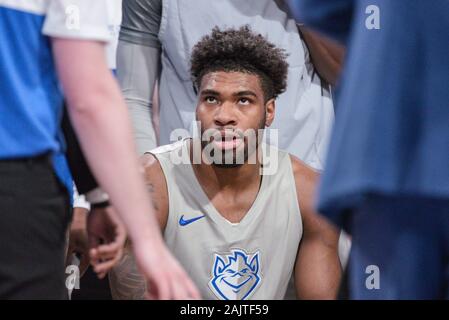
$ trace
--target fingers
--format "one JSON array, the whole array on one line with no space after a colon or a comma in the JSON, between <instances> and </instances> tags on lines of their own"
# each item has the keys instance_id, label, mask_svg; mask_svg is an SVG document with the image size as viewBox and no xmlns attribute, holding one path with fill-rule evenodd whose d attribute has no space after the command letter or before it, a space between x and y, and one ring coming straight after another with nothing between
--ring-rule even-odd
<instances>
[{"instance_id":1,"label":"fingers","mask_svg":"<svg viewBox=\"0 0 449 320\"><path fill-rule=\"evenodd\" d=\"M150 292L149 290L150 295L153 299L162 300L169 300L171 296L170 295L170 287L168 281L167 281L162 277L158 279L151 284L150 282L149 286Z\"/></svg>"},{"instance_id":2,"label":"fingers","mask_svg":"<svg viewBox=\"0 0 449 320\"><path fill-rule=\"evenodd\" d=\"M105 248L100 254L99 249L99 248L103 246L109 246L103 244L104 242L104 238L94 233L90 233L88 238L90 251L89 249L89 254L92 266L93 265L95 265L99 263L101 259L108 255L109 251L114 251L109 247Z\"/></svg>"},{"instance_id":3,"label":"fingers","mask_svg":"<svg viewBox=\"0 0 449 320\"><path fill-rule=\"evenodd\" d=\"M133 241L133 250L136 261L140 270L147 281L148 285L147 289L149 298L166 300L167 299L183 299L187 300L194 299L199 299L200 295L196 287L187 274L178 262L168 250L164 243L156 238L156 240L150 241L137 241Z\"/></svg>"},{"instance_id":4,"label":"fingers","mask_svg":"<svg viewBox=\"0 0 449 320\"><path fill-rule=\"evenodd\" d=\"M123 252L123 244L122 244L117 241L115 241L115 242L107 244L100 245L91 249L90 254L91 260L93 264L97 264L100 260L107 260L114 259L118 261L121 257Z\"/></svg>"},{"instance_id":5,"label":"fingers","mask_svg":"<svg viewBox=\"0 0 449 320\"><path fill-rule=\"evenodd\" d=\"M90 248L89 254L90 260L94 270L99 278L104 278L109 270L113 268L116 263L122 258L123 250L126 240L126 232L124 227L120 221L116 219L112 208L108 207L109 208L95 209L90 213L87 224L89 248Z\"/></svg>"},{"instance_id":6,"label":"fingers","mask_svg":"<svg viewBox=\"0 0 449 320\"><path fill-rule=\"evenodd\" d=\"M181 267L179 267L177 279L173 279L172 282L173 289L174 299L179 300L196 300L200 299L200 294L196 287L189 277Z\"/></svg>"},{"instance_id":7,"label":"fingers","mask_svg":"<svg viewBox=\"0 0 449 320\"><path fill-rule=\"evenodd\" d=\"M193 300L200 299L200 294L196 287L182 268L175 260L169 257L164 261L160 261L161 265L157 273L150 275L148 273L144 275L149 279L148 284L148 290L147 294L149 299L168 300L168 299L181 300Z\"/></svg>"},{"instance_id":8,"label":"fingers","mask_svg":"<svg viewBox=\"0 0 449 320\"><path fill-rule=\"evenodd\" d=\"M99 246L102 242L101 238L97 235L93 233L90 233L88 236L88 247L91 248L95 248Z\"/></svg>"},{"instance_id":9,"label":"fingers","mask_svg":"<svg viewBox=\"0 0 449 320\"><path fill-rule=\"evenodd\" d=\"M100 261L99 255L98 252L98 248L100 245L100 239L97 237L93 236L89 236L89 249L90 247L89 253L90 261L92 265L95 265L99 263Z\"/></svg>"},{"instance_id":10,"label":"fingers","mask_svg":"<svg viewBox=\"0 0 449 320\"><path fill-rule=\"evenodd\" d=\"M104 278L108 271L113 268L116 263L122 258L123 254L123 246L118 243L119 242L115 242L109 244L101 245L96 248L91 249L90 254L91 260L94 270L97 274L100 279Z\"/></svg>"},{"instance_id":11,"label":"fingers","mask_svg":"<svg viewBox=\"0 0 449 320\"><path fill-rule=\"evenodd\" d=\"M182 280L181 282L175 281L170 281L171 285L171 299L176 300L186 300L190 299L189 294L189 290L188 292L187 288L183 282Z\"/></svg>"},{"instance_id":12,"label":"fingers","mask_svg":"<svg viewBox=\"0 0 449 320\"><path fill-rule=\"evenodd\" d=\"M104 278L107 274L123 256L123 246L117 242L112 243L100 245L95 248L92 248L89 253L92 266L97 275L100 279Z\"/></svg>"},{"instance_id":13,"label":"fingers","mask_svg":"<svg viewBox=\"0 0 449 320\"><path fill-rule=\"evenodd\" d=\"M113 268L116 263L116 260L114 259L99 263L98 264L94 266L94 271L96 272L97 276L99 279L103 279L109 271L109 270Z\"/></svg>"},{"instance_id":14,"label":"fingers","mask_svg":"<svg viewBox=\"0 0 449 320\"><path fill-rule=\"evenodd\" d=\"M185 282L186 280L186 286L188 294L188 298L186 299L197 300L201 299L201 295L199 291L189 277L186 277Z\"/></svg>"},{"instance_id":15,"label":"fingers","mask_svg":"<svg viewBox=\"0 0 449 320\"><path fill-rule=\"evenodd\" d=\"M122 247L125 244L127 235L126 230L123 224L115 215L113 210L108 211L108 212L110 224L108 228L107 228L109 232L107 234L106 242L116 242L120 244Z\"/></svg>"},{"instance_id":16,"label":"fingers","mask_svg":"<svg viewBox=\"0 0 449 320\"><path fill-rule=\"evenodd\" d=\"M91 252L93 253L93 257L91 253L91 257L98 259L109 259L114 257L123 247L122 245L117 242L111 242L113 243L103 244L98 246L94 248L92 248Z\"/></svg>"},{"instance_id":17,"label":"fingers","mask_svg":"<svg viewBox=\"0 0 449 320\"><path fill-rule=\"evenodd\" d=\"M195 300L200 299L200 295L198 291L193 283L182 271L177 274L170 274L166 273L158 276L154 281L149 281L148 284L147 299L167 300Z\"/></svg>"},{"instance_id":18,"label":"fingers","mask_svg":"<svg viewBox=\"0 0 449 320\"><path fill-rule=\"evenodd\" d=\"M123 250L119 249L118 251L114 252L110 252L107 254L100 255L104 258L100 258L94 265L93 263L93 268L97 275L100 279L104 278L105 276L118 262L122 258L123 254ZM101 251L102 250L101 246L97 251Z\"/></svg>"}]
</instances>

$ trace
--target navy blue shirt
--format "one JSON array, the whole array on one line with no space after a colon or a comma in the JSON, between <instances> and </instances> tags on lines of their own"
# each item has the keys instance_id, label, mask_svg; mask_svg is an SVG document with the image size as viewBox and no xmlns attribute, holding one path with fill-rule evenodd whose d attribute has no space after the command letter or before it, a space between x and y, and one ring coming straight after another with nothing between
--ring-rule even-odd
<instances>
[{"instance_id":1,"label":"navy blue shirt","mask_svg":"<svg viewBox=\"0 0 449 320\"><path fill-rule=\"evenodd\" d=\"M441 198L449 198L449 1L445 0L393 0L292 0L294 10L298 19L340 42L348 45L345 69L341 81L336 119L325 168L320 187L318 210L337 223L343 224L346 213L356 206L370 193L420 195ZM366 13L366 8L371 5L379 7L380 29L367 29L365 22L372 12Z\"/></svg>"}]
</instances>

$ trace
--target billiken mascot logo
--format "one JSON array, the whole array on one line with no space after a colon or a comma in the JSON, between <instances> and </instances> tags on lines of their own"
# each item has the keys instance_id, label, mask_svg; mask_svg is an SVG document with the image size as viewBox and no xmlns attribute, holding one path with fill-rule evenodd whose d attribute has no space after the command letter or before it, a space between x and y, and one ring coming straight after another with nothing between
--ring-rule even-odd
<instances>
[{"instance_id":1,"label":"billiken mascot logo","mask_svg":"<svg viewBox=\"0 0 449 320\"><path fill-rule=\"evenodd\" d=\"M256 290L261 283L259 251L249 256L245 251L238 249L233 249L229 255L221 255L215 254L214 263L212 269L212 278L209 283L209 286L213 292L219 299L226 300L244 300L249 298Z\"/></svg>"}]
</instances>

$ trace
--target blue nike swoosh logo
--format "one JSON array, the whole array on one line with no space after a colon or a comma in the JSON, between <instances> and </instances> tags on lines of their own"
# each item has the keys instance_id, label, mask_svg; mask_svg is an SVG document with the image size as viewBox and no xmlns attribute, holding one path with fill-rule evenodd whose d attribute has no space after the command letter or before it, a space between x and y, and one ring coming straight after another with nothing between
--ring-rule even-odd
<instances>
[{"instance_id":1,"label":"blue nike swoosh logo","mask_svg":"<svg viewBox=\"0 0 449 320\"><path fill-rule=\"evenodd\" d=\"M204 215L200 216L190 219L184 219L184 215L182 215L179 220L179 225L181 226L185 226L190 224L206 216Z\"/></svg>"}]
</instances>

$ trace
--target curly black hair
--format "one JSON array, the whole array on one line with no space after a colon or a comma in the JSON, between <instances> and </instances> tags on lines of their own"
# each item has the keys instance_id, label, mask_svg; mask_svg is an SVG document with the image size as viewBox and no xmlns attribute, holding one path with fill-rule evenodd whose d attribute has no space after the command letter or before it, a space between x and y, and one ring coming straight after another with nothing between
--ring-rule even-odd
<instances>
[{"instance_id":1,"label":"curly black hair","mask_svg":"<svg viewBox=\"0 0 449 320\"><path fill-rule=\"evenodd\" d=\"M216 71L225 71L229 72L234 71L255 74L259 76L266 101L272 98L276 98L280 94L285 91L286 87L288 69L287 56L284 49L278 48L264 37L260 34L253 33L248 25L246 25L238 29L231 28L224 30L220 30L217 26L213 29L211 34L203 37L193 48L191 58L191 74L196 88L199 88L202 79L205 74Z\"/></svg>"}]
</instances>

